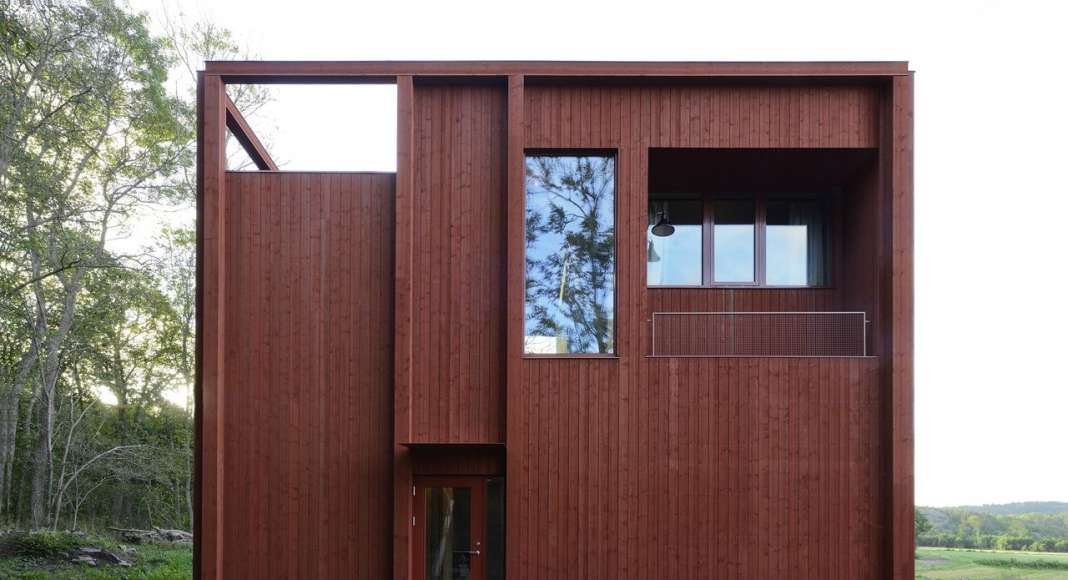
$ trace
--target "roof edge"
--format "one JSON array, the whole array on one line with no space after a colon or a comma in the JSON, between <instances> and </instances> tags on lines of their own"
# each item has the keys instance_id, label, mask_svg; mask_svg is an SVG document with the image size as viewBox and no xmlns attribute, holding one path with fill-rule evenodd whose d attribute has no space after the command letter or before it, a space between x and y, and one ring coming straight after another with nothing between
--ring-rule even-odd
<instances>
[{"instance_id":1,"label":"roof edge","mask_svg":"<svg viewBox=\"0 0 1068 580\"><path fill-rule=\"evenodd\" d=\"M391 77L400 75L453 76L494 76L515 74L538 76L640 76L805 77L857 77L899 76L911 74L907 61L734 61L712 62L682 61L276 61L213 61L206 61L205 73L225 76L292 77Z\"/></svg>"}]
</instances>

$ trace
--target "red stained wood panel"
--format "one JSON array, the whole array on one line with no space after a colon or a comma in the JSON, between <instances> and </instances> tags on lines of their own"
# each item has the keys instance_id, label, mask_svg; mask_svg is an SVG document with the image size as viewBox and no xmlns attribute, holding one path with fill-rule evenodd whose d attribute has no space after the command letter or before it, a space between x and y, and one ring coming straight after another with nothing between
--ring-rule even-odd
<instances>
[{"instance_id":1,"label":"red stained wood panel","mask_svg":"<svg viewBox=\"0 0 1068 580\"><path fill-rule=\"evenodd\" d=\"M413 154L414 124L414 84L411 76L402 76L397 79L398 106L397 127L397 171L395 189L395 244L394 401L393 442L394 446L393 501L393 577L397 580L406 580L412 576L411 545L409 538L414 506L408 487L412 484L412 468L409 450L402 444L411 438L412 396L412 342L413 326L412 296L414 239L413 222L415 210L412 198L414 162Z\"/></svg>"},{"instance_id":2,"label":"red stained wood panel","mask_svg":"<svg viewBox=\"0 0 1068 580\"><path fill-rule=\"evenodd\" d=\"M654 71L652 65L529 63L405 63L214 64L201 81L200 273L201 334L198 403L198 572L203 577L407 578L411 571L411 475L507 474L508 578L909 578L912 573L911 79L902 65L676 63ZM866 148L879 155L846 185L842 196L849 244L836 259L850 274L821 289L646 288L645 240L651 147L794 149ZM523 359L523 152L525 148L600 148L617 152L616 358ZM385 174L223 173L224 96L220 73L235 79L311 80L361 75L398 82L398 174ZM864 310L873 321L871 358L650 358L652 312ZM605 77L646 72L658 75L780 75L755 82ZM815 74L889 78L814 79Z\"/></svg>"},{"instance_id":3,"label":"red stained wood panel","mask_svg":"<svg viewBox=\"0 0 1068 580\"><path fill-rule=\"evenodd\" d=\"M884 354L881 329L886 327L883 317L883 298L886 294L887 272L883 265L888 254L884 241L887 229L883 209L885 202L880 185L878 163L857 175L844 198L846 220L842 224L842 238L850 242L840 244L842 255L841 275L836 293L837 307L846 310L865 311L871 322L868 335L869 353Z\"/></svg>"},{"instance_id":4,"label":"red stained wood panel","mask_svg":"<svg viewBox=\"0 0 1068 580\"><path fill-rule=\"evenodd\" d=\"M513 402L524 423L511 430L510 457L523 463L522 471L509 470L509 524L523 541L508 546L509 578L879 578L883 541L879 509L887 491L880 479L879 361L871 358L713 359L650 359L625 378L618 361L525 360L522 386Z\"/></svg>"},{"instance_id":5,"label":"red stained wood panel","mask_svg":"<svg viewBox=\"0 0 1068 580\"><path fill-rule=\"evenodd\" d=\"M505 247L505 158L506 92L503 85L414 85L412 192L413 214L411 353L411 442L503 442L504 407Z\"/></svg>"},{"instance_id":6,"label":"red stained wood panel","mask_svg":"<svg viewBox=\"0 0 1068 580\"><path fill-rule=\"evenodd\" d=\"M383 499L392 494L393 266L394 177L389 174L226 173L226 241L225 333L217 337L227 354L224 380L219 385L225 411L221 419L227 434L222 450L223 492L221 543L226 548L219 575L226 578L331 577L385 578L391 571L392 505Z\"/></svg>"},{"instance_id":7,"label":"red stained wood panel","mask_svg":"<svg viewBox=\"0 0 1068 580\"><path fill-rule=\"evenodd\" d=\"M833 288L792 289L770 288L751 289L717 288L650 288L648 292L651 309L656 312L771 312L804 311L833 311L842 309L843 302L838 291Z\"/></svg>"},{"instance_id":8,"label":"red stained wood panel","mask_svg":"<svg viewBox=\"0 0 1068 580\"><path fill-rule=\"evenodd\" d=\"M526 147L573 147L610 148L622 143L640 143L645 147L785 148L870 148L879 146L879 92L871 86L830 85L826 86L577 86L548 84L528 86L526 92Z\"/></svg>"},{"instance_id":9,"label":"red stained wood panel","mask_svg":"<svg viewBox=\"0 0 1068 580\"><path fill-rule=\"evenodd\" d=\"M866 314L857 312L784 312L730 313L654 312L652 322L653 345L650 354L657 356L865 356Z\"/></svg>"},{"instance_id":10,"label":"red stained wood panel","mask_svg":"<svg viewBox=\"0 0 1068 580\"><path fill-rule=\"evenodd\" d=\"M195 533L198 540L194 546L194 565L203 578L217 578L221 575L223 510L224 498L222 494L223 462L223 392L225 364L225 292L227 277L226 247L225 130L225 88L219 77L198 73L197 219L197 350L196 413L197 449L195 471L197 482L195 499L198 517L194 519Z\"/></svg>"},{"instance_id":11,"label":"red stained wood panel","mask_svg":"<svg viewBox=\"0 0 1068 580\"><path fill-rule=\"evenodd\" d=\"M605 148L617 152L617 360L533 360L510 354L520 371L509 383L508 462L509 537L525 539L509 545L508 560L510 578L774 578L882 578L890 576L890 481L891 401L888 394L889 353L881 350L872 358L649 358L651 312L676 311L754 312L880 310L890 279L881 231L889 219L881 211L880 162L863 165L861 174L844 184L842 211L854 213L860 222L840 234L857 236L858 248L839 257L841 266L860 269L856 280L845 271L832 287L816 289L647 288L644 282L650 147L879 148L887 130L881 116L886 91L880 86L709 87L535 85L527 81L523 106L523 148ZM522 189L509 191L511 204L522 204ZM522 216L514 215L511 226L520 227ZM523 260L521 248L509 260Z\"/></svg>"},{"instance_id":12,"label":"red stained wood panel","mask_svg":"<svg viewBox=\"0 0 1068 580\"><path fill-rule=\"evenodd\" d=\"M913 80L912 75L893 80L889 100L887 143L885 149L890 187L890 291L889 304L891 340L888 349L890 398L889 404L890 478L892 489L890 505L890 537L892 572L895 577L912 577L915 548L914 525L914 379L913 355L914 351L913 240L914 209L913 192Z\"/></svg>"}]
</instances>

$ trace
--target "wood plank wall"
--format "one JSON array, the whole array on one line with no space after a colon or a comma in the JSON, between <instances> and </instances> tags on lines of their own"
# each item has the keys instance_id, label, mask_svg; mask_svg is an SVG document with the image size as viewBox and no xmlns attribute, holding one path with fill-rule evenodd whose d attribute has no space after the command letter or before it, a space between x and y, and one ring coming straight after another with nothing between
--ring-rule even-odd
<instances>
[{"instance_id":1,"label":"wood plank wall","mask_svg":"<svg viewBox=\"0 0 1068 580\"><path fill-rule=\"evenodd\" d=\"M911 222L882 230L883 246L872 270L885 335L878 359L648 359L649 313L654 309L819 309L860 301L864 280L851 291L646 289L644 273L649 147L880 147L880 173L860 186L882 195L879 213L890 207L896 220L911 219L911 140L893 141L887 135L911 129L911 81L896 81L894 94L867 86L556 86L515 75L505 83L400 78L399 176L362 174L228 173L222 176L219 122L201 122L204 144L202 299L207 323L198 417L202 451L200 570L205 577L406 577L410 570L407 483L412 472L497 472L507 466L508 578L887 578L892 554L895 577L909 577L911 514ZM503 346L521 344L522 247L522 149L551 147L617 149L617 359L528 360ZM394 445L404 441L507 443L504 462L480 453L413 459ZM218 76L203 82L201 99L208 119L222 94ZM394 227L407 232L394 269ZM393 336L404 340L393 360Z\"/></svg>"},{"instance_id":2,"label":"wood plank wall","mask_svg":"<svg viewBox=\"0 0 1068 580\"><path fill-rule=\"evenodd\" d=\"M522 416L509 430L508 523L513 537L524 539L508 545L508 574L510 579L655 578L690 579L719 578L879 578L882 529L880 510L886 493L880 470L878 360L870 358L707 359L656 359L632 367L608 360L530 360L524 365L523 386L510 392Z\"/></svg>"},{"instance_id":3,"label":"wood plank wall","mask_svg":"<svg viewBox=\"0 0 1068 580\"><path fill-rule=\"evenodd\" d=\"M711 288L649 288L650 312L781 312L804 311L831 311L840 310L843 306L839 290L832 288L793 289L770 288L752 289Z\"/></svg>"},{"instance_id":4,"label":"wood plank wall","mask_svg":"<svg viewBox=\"0 0 1068 580\"><path fill-rule=\"evenodd\" d=\"M865 311L869 320L868 345L869 352L882 354L884 341L883 330L887 328L883 320L883 304L885 272L882 268L887 252L882 242L886 229L880 218L883 214L884 200L881 194L878 165L858 175L844 198L845 212L850 218L843 223L842 238L851 242L842 246L842 270L844 275L840 277L840 286L838 290L839 306L842 310Z\"/></svg>"},{"instance_id":5,"label":"wood plank wall","mask_svg":"<svg viewBox=\"0 0 1068 580\"><path fill-rule=\"evenodd\" d=\"M649 317L652 310L786 310L839 308L844 302L837 290L760 290L648 289L644 286L649 147L878 147L880 91L874 87L753 87L561 86L527 84L521 119L526 148L607 148L617 150L617 360L518 359L518 380L509 381L507 439L509 538L508 565L509 578L879 578L887 573L886 465L888 430L880 410L886 402L881 384L882 359L648 359ZM521 201L522 190L512 187L510 201Z\"/></svg>"},{"instance_id":6,"label":"wood plank wall","mask_svg":"<svg viewBox=\"0 0 1068 580\"><path fill-rule=\"evenodd\" d=\"M889 505L891 563L893 578L911 578L914 573L915 536L914 531L914 276L913 268L914 240L913 158L914 80L910 75L894 79L883 109L887 114L883 126L886 183L884 191L889 199L889 240L888 279L887 313L890 338L884 348L887 360L884 369L890 400L886 406L889 416L887 422L891 449L889 454L891 493Z\"/></svg>"},{"instance_id":7,"label":"wood plank wall","mask_svg":"<svg viewBox=\"0 0 1068 580\"><path fill-rule=\"evenodd\" d=\"M413 298L412 343L411 442L503 442L504 424L505 226L505 135L506 97L503 85L416 85L414 90L413 163L414 245L412 253Z\"/></svg>"},{"instance_id":8,"label":"wood plank wall","mask_svg":"<svg viewBox=\"0 0 1068 580\"><path fill-rule=\"evenodd\" d=\"M226 173L227 264L225 345L227 352L224 400L226 436L223 453L222 578L388 578L391 572L392 505L383 499L392 496L393 264L394 175L388 174L284 173Z\"/></svg>"},{"instance_id":9,"label":"wood plank wall","mask_svg":"<svg viewBox=\"0 0 1068 580\"><path fill-rule=\"evenodd\" d=\"M533 85L526 86L526 147L590 147L611 148L625 142L649 147L804 148L867 148L879 146L878 91L868 86L712 86L706 87Z\"/></svg>"}]
</instances>

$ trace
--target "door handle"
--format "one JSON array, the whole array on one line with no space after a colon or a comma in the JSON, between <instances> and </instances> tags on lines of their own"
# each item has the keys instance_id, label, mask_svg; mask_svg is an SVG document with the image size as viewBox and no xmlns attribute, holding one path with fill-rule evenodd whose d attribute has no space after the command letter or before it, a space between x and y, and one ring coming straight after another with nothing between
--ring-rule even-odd
<instances>
[{"instance_id":1,"label":"door handle","mask_svg":"<svg viewBox=\"0 0 1068 580\"><path fill-rule=\"evenodd\" d=\"M477 556L481 554L481 542L475 542L473 550L454 550L453 553L456 554L462 554L473 555Z\"/></svg>"}]
</instances>

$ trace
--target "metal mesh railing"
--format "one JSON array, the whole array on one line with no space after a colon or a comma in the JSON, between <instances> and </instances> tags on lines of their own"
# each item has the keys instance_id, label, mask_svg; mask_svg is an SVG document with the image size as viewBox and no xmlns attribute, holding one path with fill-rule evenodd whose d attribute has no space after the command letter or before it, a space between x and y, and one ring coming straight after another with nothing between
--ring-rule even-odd
<instances>
[{"instance_id":1,"label":"metal mesh railing","mask_svg":"<svg viewBox=\"0 0 1068 580\"><path fill-rule=\"evenodd\" d=\"M866 356L866 316L864 312L659 312L652 315L652 356Z\"/></svg>"}]
</instances>

